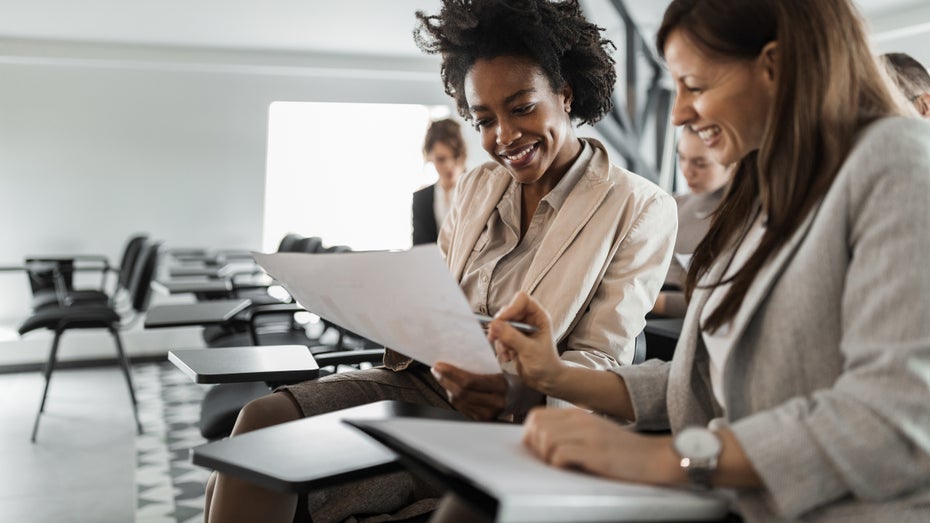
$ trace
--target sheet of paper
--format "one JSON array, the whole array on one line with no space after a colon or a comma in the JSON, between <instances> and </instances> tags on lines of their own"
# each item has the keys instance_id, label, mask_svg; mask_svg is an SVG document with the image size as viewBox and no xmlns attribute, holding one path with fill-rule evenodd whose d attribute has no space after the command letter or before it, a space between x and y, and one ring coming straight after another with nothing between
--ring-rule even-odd
<instances>
[{"instance_id":1,"label":"sheet of paper","mask_svg":"<svg viewBox=\"0 0 930 523\"><path fill-rule=\"evenodd\" d=\"M728 503L718 492L701 495L686 490L655 487L606 479L581 472L551 467L536 458L521 442L523 426L503 423L485 423L407 418L395 418L383 420L348 421L359 426L376 429L394 440L381 440L390 448L403 454L425 457L440 470L452 470L499 501L497 521L621 521L719 520L727 513Z\"/></svg>"},{"instance_id":2,"label":"sheet of paper","mask_svg":"<svg viewBox=\"0 0 930 523\"><path fill-rule=\"evenodd\" d=\"M296 300L308 310L343 327L428 365L444 361L474 373L487 374L500 373L500 368L493 351L460 288L451 275L436 245L416 246L408 251L388 251L311 254L294 253L254 254L255 259L272 277L281 282Z\"/></svg>"}]
</instances>

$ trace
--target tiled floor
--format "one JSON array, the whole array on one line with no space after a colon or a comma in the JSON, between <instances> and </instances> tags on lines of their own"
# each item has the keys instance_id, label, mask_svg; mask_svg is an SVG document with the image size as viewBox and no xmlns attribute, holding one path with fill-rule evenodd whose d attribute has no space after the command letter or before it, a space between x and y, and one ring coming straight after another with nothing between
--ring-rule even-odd
<instances>
[{"instance_id":1,"label":"tiled floor","mask_svg":"<svg viewBox=\"0 0 930 523\"><path fill-rule=\"evenodd\" d=\"M126 382L116 366L97 369L59 370L53 374L45 412L41 419L36 444L30 443L30 434L42 391L43 381L40 373L0 374L0 510L0 521L41 523L66 521L108 523L133 522L135 513L135 428Z\"/></svg>"},{"instance_id":2,"label":"tiled floor","mask_svg":"<svg viewBox=\"0 0 930 523\"><path fill-rule=\"evenodd\" d=\"M144 434L136 435L128 392L123 376L117 366L80 370L58 370L53 375L45 412L41 418L37 441L34 445L29 438L44 383L39 372L0 375L0 522L87 522L188 523L202 521L203 487L210 472L189 463L188 450L204 442L196 426L204 390L165 362L135 365L132 372Z\"/></svg>"},{"instance_id":3,"label":"tiled floor","mask_svg":"<svg viewBox=\"0 0 930 523\"><path fill-rule=\"evenodd\" d=\"M200 407L206 387L193 383L182 373L166 362L135 366L134 374L137 378L137 392L140 404L140 415L146 433L135 437L137 470L135 475L137 507L135 514L135 523L198 523L203 521L204 489L210 472L189 462L190 449L206 442L200 434L198 426Z\"/></svg>"}]
</instances>

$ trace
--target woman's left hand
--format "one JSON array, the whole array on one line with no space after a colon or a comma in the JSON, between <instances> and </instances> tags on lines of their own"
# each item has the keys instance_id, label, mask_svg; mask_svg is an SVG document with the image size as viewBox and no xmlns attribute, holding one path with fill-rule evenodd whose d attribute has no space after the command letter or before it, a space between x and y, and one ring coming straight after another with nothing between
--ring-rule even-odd
<instances>
[{"instance_id":1,"label":"woman's left hand","mask_svg":"<svg viewBox=\"0 0 930 523\"><path fill-rule=\"evenodd\" d=\"M679 459L668 436L645 436L626 429L610 420L579 409L554 409L539 408L532 410L525 423L523 443L545 462L557 467L580 469L596 475L615 479L661 485L673 484L677 481L676 473L680 474Z\"/></svg>"},{"instance_id":2,"label":"woman's left hand","mask_svg":"<svg viewBox=\"0 0 930 523\"><path fill-rule=\"evenodd\" d=\"M438 361L432 368L433 375L446 390L450 401L455 408L475 420L489 420L495 418L503 411L506 404L508 384L503 374L484 375L471 373L449 364Z\"/></svg>"}]
</instances>

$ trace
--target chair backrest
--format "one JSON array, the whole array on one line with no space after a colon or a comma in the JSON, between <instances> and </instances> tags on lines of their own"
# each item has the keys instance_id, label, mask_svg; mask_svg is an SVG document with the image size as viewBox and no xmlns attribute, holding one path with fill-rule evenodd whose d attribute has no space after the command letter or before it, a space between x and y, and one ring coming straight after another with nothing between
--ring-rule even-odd
<instances>
[{"instance_id":1,"label":"chair backrest","mask_svg":"<svg viewBox=\"0 0 930 523\"><path fill-rule=\"evenodd\" d=\"M132 281L129 288L130 292L132 308L138 312L142 312L147 309L151 295L151 284L155 276L158 260L162 246L162 241L156 241L154 242L145 242L141 249L134 268Z\"/></svg>"},{"instance_id":2,"label":"chair backrest","mask_svg":"<svg viewBox=\"0 0 930 523\"><path fill-rule=\"evenodd\" d=\"M138 257L148 236L144 234L139 234L130 238L126 245L121 259L117 284L117 290L124 289L128 290L132 281L133 273Z\"/></svg>"},{"instance_id":3,"label":"chair backrest","mask_svg":"<svg viewBox=\"0 0 930 523\"><path fill-rule=\"evenodd\" d=\"M301 235L294 233L289 233L282 238L280 242L278 247L277 252L293 252L297 243L302 237Z\"/></svg>"},{"instance_id":4,"label":"chair backrest","mask_svg":"<svg viewBox=\"0 0 930 523\"><path fill-rule=\"evenodd\" d=\"M322 238L318 237L306 237L298 240L294 248L294 252L313 253L319 253L323 248Z\"/></svg>"}]
</instances>

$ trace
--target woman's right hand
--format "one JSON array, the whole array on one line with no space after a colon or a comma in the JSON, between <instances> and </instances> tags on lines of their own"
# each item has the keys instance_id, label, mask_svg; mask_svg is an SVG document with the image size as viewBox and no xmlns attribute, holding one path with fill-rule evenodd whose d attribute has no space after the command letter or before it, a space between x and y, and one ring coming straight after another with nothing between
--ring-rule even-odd
<instances>
[{"instance_id":1,"label":"woman's right hand","mask_svg":"<svg viewBox=\"0 0 930 523\"><path fill-rule=\"evenodd\" d=\"M519 292L506 307L500 310L488 327L488 338L492 343L501 362L515 361L518 374L527 385L547 395L554 390L562 373L567 367L560 358L551 333L551 322L548 314L539 303L524 292ZM507 323L507 321L517 321L530 324L538 329L535 333L527 335L522 333Z\"/></svg>"}]
</instances>

